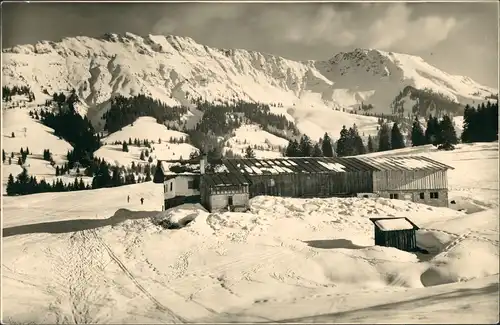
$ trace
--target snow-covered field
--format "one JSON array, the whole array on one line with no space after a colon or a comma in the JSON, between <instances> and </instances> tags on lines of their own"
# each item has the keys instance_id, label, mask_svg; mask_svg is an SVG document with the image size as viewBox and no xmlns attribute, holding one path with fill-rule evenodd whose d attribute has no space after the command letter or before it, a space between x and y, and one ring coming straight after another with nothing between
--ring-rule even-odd
<instances>
[{"instance_id":1,"label":"snow-covered field","mask_svg":"<svg viewBox=\"0 0 500 325\"><path fill-rule=\"evenodd\" d=\"M455 208L435 208L404 201L380 199L291 199L276 197L257 197L252 200L250 213L208 213L198 206L180 207L165 213L175 219L195 219L183 229L166 230L152 222L162 206L162 184L144 183L116 188L64 193L50 193L3 198L3 243L2 288L4 321L47 323L118 323L278 321L311 322L498 323L498 158L497 143L464 145L454 152L435 152L428 148L404 149L409 153L422 153L457 168L449 172L450 198L481 207L468 214ZM420 245L431 254L413 254L390 248L373 246L373 225L367 218L376 216L408 217L421 228L416 235ZM142 207L139 200L142 196L145 200Z\"/></svg>"},{"instance_id":2,"label":"snow-covered field","mask_svg":"<svg viewBox=\"0 0 500 325\"><path fill-rule=\"evenodd\" d=\"M288 144L288 140L274 135L267 132L257 125L244 125L234 131L234 136L228 139L225 143L224 150L231 150L236 154L243 156L245 155L245 151L248 146L251 146L257 158L273 158L283 156L280 152L280 148L285 148Z\"/></svg>"},{"instance_id":3,"label":"snow-covered field","mask_svg":"<svg viewBox=\"0 0 500 325\"><path fill-rule=\"evenodd\" d=\"M122 130L115 132L102 139L104 145L95 152L93 156L102 158L109 163L124 166L129 166L133 163L144 163L145 161L140 160L141 152L147 149L155 164L158 158L164 160L179 159L189 159L191 152L198 152L198 149L187 143L170 143L171 140L179 140L187 138L187 134L169 129L165 126L157 123L155 119L150 117L140 117L131 125L126 126ZM140 147L132 144L128 146L128 152L124 152L121 145L115 145L114 142L128 142L130 140L139 139L141 143ZM143 145L143 140L148 140L151 144L151 148L148 148ZM149 157L145 157L146 162Z\"/></svg>"}]
</instances>

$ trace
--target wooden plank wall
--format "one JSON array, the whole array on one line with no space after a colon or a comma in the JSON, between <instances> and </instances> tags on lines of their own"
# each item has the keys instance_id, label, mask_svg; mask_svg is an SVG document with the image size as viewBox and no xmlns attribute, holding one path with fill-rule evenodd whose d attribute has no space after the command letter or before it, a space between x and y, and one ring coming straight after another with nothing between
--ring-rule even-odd
<instances>
[{"instance_id":1,"label":"wooden plank wall","mask_svg":"<svg viewBox=\"0 0 500 325\"><path fill-rule=\"evenodd\" d=\"M436 189L448 189L447 175L447 171L413 171L415 172L407 171L378 171L373 173L373 191L402 190L413 190Z\"/></svg>"},{"instance_id":2,"label":"wooden plank wall","mask_svg":"<svg viewBox=\"0 0 500 325\"><path fill-rule=\"evenodd\" d=\"M373 192L372 176L371 172L350 172L348 173L303 173L289 174L267 175L260 175L250 176L252 183L250 187L250 197L261 195L279 196L288 197L329 197L342 194L352 194L362 192ZM274 180L275 186L270 186L270 180Z\"/></svg>"}]
</instances>

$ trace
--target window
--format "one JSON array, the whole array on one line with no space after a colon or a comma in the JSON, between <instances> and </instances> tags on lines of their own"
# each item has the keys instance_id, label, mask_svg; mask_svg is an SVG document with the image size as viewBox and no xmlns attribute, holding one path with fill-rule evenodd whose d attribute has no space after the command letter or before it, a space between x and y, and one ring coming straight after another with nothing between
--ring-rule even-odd
<instances>
[{"instance_id":1,"label":"window","mask_svg":"<svg viewBox=\"0 0 500 325\"><path fill-rule=\"evenodd\" d=\"M166 184L164 184L164 192L168 192L168 188Z\"/></svg>"},{"instance_id":2,"label":"window","mask_svg":"<svg viewBox=\"0 0 500 325\"><path fill-rule=\"evenodd\" d=\"M228 205L231 206L233 205L233 197L232 196L228 196Z\"/></svg>"},{"instance_id":3,"label":"window","mask_svg":"<svg viewBox=\"0 0 500 325\"><path fill-rule=\"evenodd\" d=\"M438 192L431 192L430 194L430 198L433 199L438 199L439 197Z\"/></svg>"},{"instance_id":4,"label":"window","mask_svg":"<svg viewBox=\"0 0 500 325\"><path fill-rule=\"evenodd\" d=\"M424 200L425 198L425 193L421 192L419 195L421 200Z\"/></svg>"},{"instance_id":5,"label":"window","mask_svg":"<svg viewBox=\"0 0 500 325\"><path fill-rule=\"evenodd\" d=\"M174 190L173 189L173 182L171 182L170 185L170 191Z\"/></svg>"},{"instance_id":6,"label":"window","mask_svg":"<svg viewBox=\"0 0 500 325\"><path fill-rule=\"evenodd\" d=\"M399 199L399 195L395 193L394 194L390 194L390 199Z\"/></svg>"},{"instance_id":7,"label":"window","mask_svg":"<svg viewBox=\"0 0 500 325\"><path fill-rule=\"evenodd\" d=\"M188 189L194 189L194 182L195 181L192 180L188 181Z\"/></svg>"}]
</instances>

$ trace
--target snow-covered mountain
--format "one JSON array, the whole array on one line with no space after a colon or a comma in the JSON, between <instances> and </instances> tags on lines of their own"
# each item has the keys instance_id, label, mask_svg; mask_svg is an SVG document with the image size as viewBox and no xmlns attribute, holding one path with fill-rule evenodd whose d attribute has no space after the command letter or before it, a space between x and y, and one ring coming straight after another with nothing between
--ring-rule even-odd
<instances>
[{"instance_id":1,"label":"snow-covered mountain","mask_svg":"<svg viewBox=\"0 0 500 325\"><path fill-rule=\"evenodd\" d=\"M3 85L27 85L38 95L74 88L89 110L89 116L98 112L115 93L127 96L143 93L171 105L190 105L190 99L201 97L210 101L233 99L281 104L272 109L303 123L318 110L341 110L359 107L361 103L373 106L373 111L389 113L402 105L394 101L407 86L436 94L458 104L483 101L486 97L498 94L497 90L481 85L467 77L451 75L428 64L419 57L376 50L357 49L348 53L339 53L329 60L298 62L268 54L238 49L217 49L199 44L190 38L173 36L153 36L140 37L130 33L122 35L107 34L101 38L79 37L66 38L59 42L42 41L32 45L21 45L3 50Z\"/></svg>"}]
</instances>

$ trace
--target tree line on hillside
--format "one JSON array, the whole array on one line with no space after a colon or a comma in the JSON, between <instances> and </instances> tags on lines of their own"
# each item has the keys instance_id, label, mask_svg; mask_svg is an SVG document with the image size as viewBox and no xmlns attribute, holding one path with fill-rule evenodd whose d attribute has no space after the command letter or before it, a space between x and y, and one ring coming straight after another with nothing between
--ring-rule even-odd
<instances>
[{"instance_id":1,"label":"tree line on hillside","mask_svg":"<svg viewBox=\"0 0 500 325\"><path fill-rule=\"evenodd\" d=\"M75 177L75 182L65 184L60 178L49 183L44 179L38 181L35 176L30 176L24 166L22 172L14 178L12 174L9 175L6 190L8 196L19 195L23 195L48 192L55 192L74 191L115 187L132 184L151 181L156 169L155 165L136 165L134 162L129 169L108 164L103 159L95 159L93 165L88 168L85 172L85 176L93 176L91 185L85 184L82 178ZM62 176L69 172L69 167L65 163L62 167L56 166L56 176ZM145 176L138 175L139 172L143 172Z\"/></svg>"},{"instance_id":2,"label":"tree line on hillside","mask_svg":"<svg viewBox=\"0 0 500 325\"><path fill-rule=\"evenodd\" d=\"M290 141L284 153L285 156L292 157L339 157L361 155L366 153L387 151L404 148L406 146L405 139L399 127L398 123L393 123L391 128L387 122L382 121L376 137L369 135L365 144L355 124L348 129L343 126L338 140L334 143L327 133L317 142L313 144L311 140L307 135L303 135L299 141L295 140ZM429 116L426 129L422 128L420 121L416 117L411 132L411 138L412 146L417 146L431 144L438 146L439 149L450 149L452 145L458 143L458 139L456 133L453 123L450 117L446 115L440 120L433 116Z\"/></svg>"},{"instance_id":3,"label":"tree line on hillside","mask_svg":"<svg viewBox=\"0 0 500 325\"><path fill-rule=\"evenodd\" d=\"M101 146L99 133L96 133L91 123L86 116L84 117L77 113L74 105L79 99L73 91L67 98L64 94L54 94L54 101L60 109L56 112L50 112L47 110L40 110L40 119L43 124L53 129L55 135L63 139L73 146L72 162L78 162L83 166L88 166L93 158L93 153Z\"/></svg>"},{"instance_id":4,"label":"tree line on hillside","mask_svg":"<svg viewBox=\"0 0 500 325\"><path fill-rule=\"evenodd\" d=\"M153 99L147 96L141 94L139 95L128 98L121 96L114 97L111 101L109 110L104 114L102 118L105 122L104 129L111 133L115 132L128 125L133 124L138 117L147 116L155 118L158 123L163 124L167 121L173 121L180 122L182 116L187 113L187 108L180 106L169 106L158 100Z\"/></svg>"},{"instance_id":5,"label":"tree line on hillside","mask_svg":"<svg viewBox=\"0 0 500 325\"><path fill-rule=\"evenodd\" d=\"M11 88L7 86L3 86L2 89L2 100L6 102L8 102L12 100L12 96L21 95L29 96L28 97L28 101L31 102L35 100L35 96L34 94L28 86L14 86Z\"/></svg>"},{"instance_id":6,"label":"tree line on hillside","mask_svg":"<svg viewBox=\"0 0 500 325\"><path fill-rule=\"evenodd\" d=\"M476 107L473 107L466 105L464 112L463 130L461 136L461 141L464 143L479 142L489 142L498 140L498 102L492 103L488 101L486 104L481 104Z\"/></svg>"}]
</instances>

